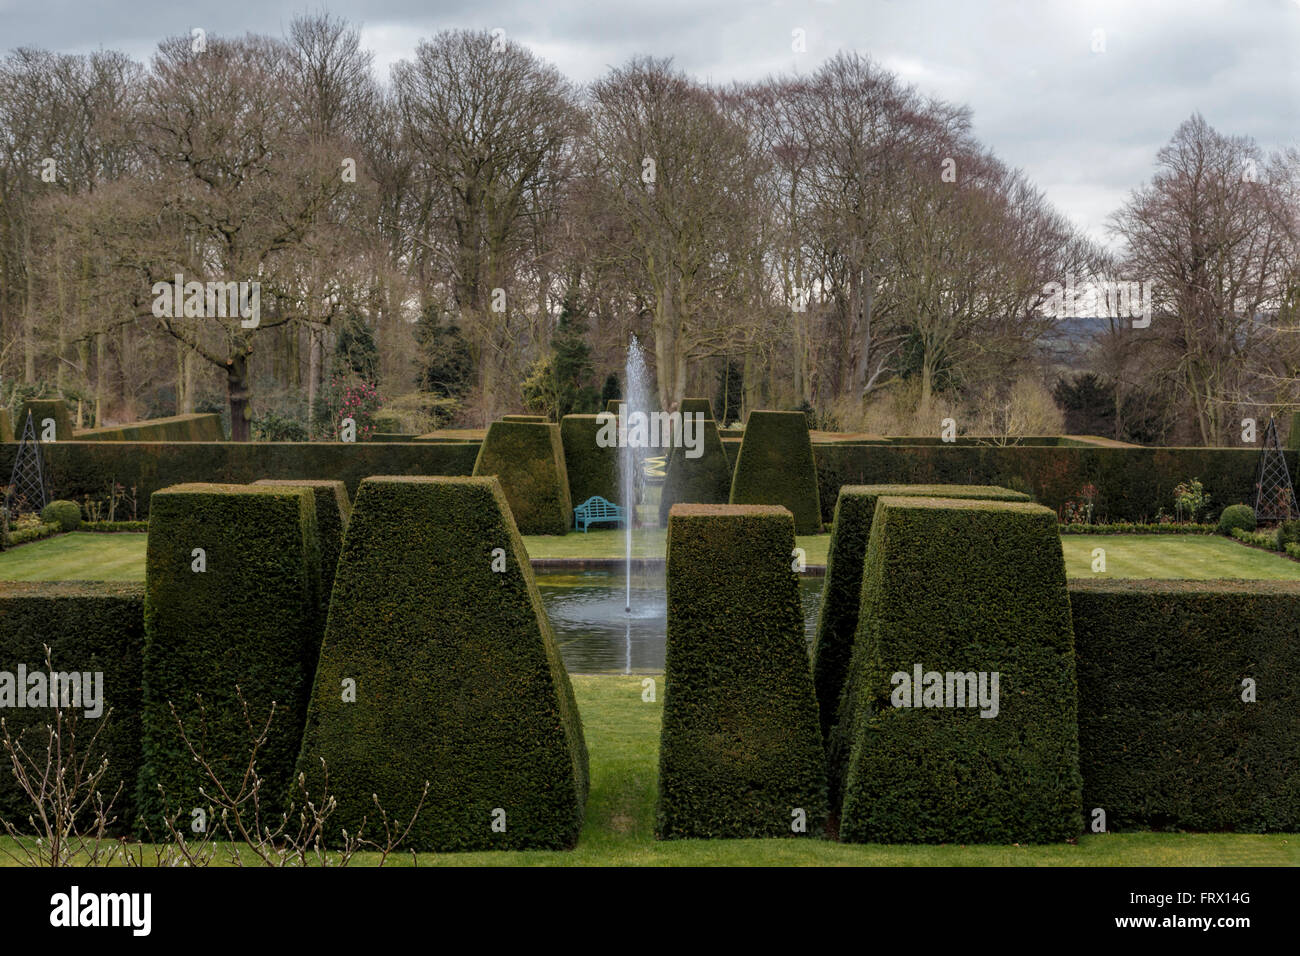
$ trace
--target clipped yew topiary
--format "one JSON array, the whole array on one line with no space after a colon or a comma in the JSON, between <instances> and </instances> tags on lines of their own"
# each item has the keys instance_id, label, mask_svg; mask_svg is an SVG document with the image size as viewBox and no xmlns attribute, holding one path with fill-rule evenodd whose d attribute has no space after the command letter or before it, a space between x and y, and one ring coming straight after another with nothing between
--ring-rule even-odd
<instances>
[{"instance_id":1,"label":"clipped yew topiary","mask_svg":"<svg viewBox=\"0 0 1300 956\"><path fill-rule=\"evenodd\" d=\"M30 411L37 439L48 441L47 435L46 422L52 420L54 428L53 439L57 441L71 441L74 437L74 430L67 404L61 399L31 399L20 406L14 425L17 434L20 438Z\"/></svg>"},{"instance_id":2,"label":"clipped yew topiary","mask_svg":"<svg viewBox=\"0 0 1300 956\"><path fill-rule=\"evenodd\" d=\"M806 416L801 412L755 410L749 414L735 465L729 499L731 504L768 504L786 506L794 516L796 534L813 534L821 531L821 515L816 468Z\"/></svg>"},{"instance_id":3,"label":"clipped yew topiary","mask_svg":"<svg viewBox=\"0 0 1300 956\"><path fill-rule=\"evenodd\" d=\"M1221 514L1218 522L1217 529L1220 534L1229 535L1236 529L1253 533L1257 525L1256 517L1252 508L1244 504L1235 504L1225 508Z\"/></svg>"},{"instance_id":4,"label":"clipped yew topiary","mask_svg":"<svg viewBox=\"0 0 1300 956\"><path fill-rule=\"evenodd\" d=\"M828 735L834 722L857 628L863 566L877 500L883 496L941 497L957 499L1029 501L1029 495L996 486L946 485L861 485L841 487L835 506L826 570L813 653L813 672L824 736Z\"/></svg>"},{"instance_id":5,"label":"clipped yew topiary","mask_svg":"<svg viewBox=\"0 0 1300 956\"><path fill-rule=\"evenodd\" d=\"M225 434L220 413L196 413L128 423L121 425L79 430L75 434L76 441L154 441L177 442L221 442L225 440Z\"/></svg>"},{"instance_id":6,"label":"clipped yew topiary","mask_svg":"<svg viewBox=\"0 0 1300 956\"><path fill-rule=\"evenodd\" d=\"M835 795L842 798L838 834L846 842L1058 842L1076 836L1082 828L1076 711L1077 692L1069 600L1056 514L1043 506L1015 502L886 497L878 499L865 561L859 627L829 754Z\"/></svg>"},{"instance_id":7,"label":"clipped yew topiary","mask_svg":"<svg viewBox=\"0 0 1300 956\"><path fill-rule=\"evenodd\" d=\"M146 562L143 743L144 767L140 777L139 802L146 825L156 834L162 831L164 804L157 787L164 787L168 812L207 806L198 789L212 787L185 747L168 703L175 706L192 741L202 746L225 786L237 789L248 762L252 740L236 687L242 692L255 726L261 731L273 701L277 706L269 735L258 756L263 820L272 822L287 795L302 729L311 677L320 642L320 558L314 497L309 488L248 485L186 484L155 491L151 499ZM201 734L196 696L201 694L205 715Z\"/></svg>"},{"instance_id":8,"label":"clipped yew topiary","mask_svg":"<svg viewBox=\"0 0 1300 956\"><path fill-rule=\"evenodd\" d=\"M81 524L81 509L75 502L64 500L56 500L50 502L40 511L41 522L58 524L63 532L75 531Z\"/></svg>"},{"instance_id":9,"label":"clipped yew topiary","mask_svg":"<svg viewBox=\"0 0 1300 956\"><path fill-rule=\"evenodd\" d=\"M602 415L571 414L564 416L560 424L565 466L572 505L578 506L596 494L613 503L619 503L618 448L614 443L603 448L597 439L603 423L609 417Z\"/></svg>"},{"instance_id":10,"label":"clipped yew topiary","mask_svg":"<svg viewBox=\"0 0 1300 956\"><path fill-rule=\"evenodd\" d=\"M323 757L339 810L330 822L330 840L343 828L355 834L363 816L375 821L374 794L391 820L409 821L426 780L431 786L407 844L413 850L571 848L579 838L587 789L587 754L573 694L522 543L499 483L493 478L374 478L362 482L343 551L299 762L312 790L319 792ZM354 700L348 700L348 682L353 680Z\"/></svg>"},{"instance_id":11,"label":"clipped yew topiary","mask_svg":"<svg viewBox=\"0 0 1300 956\"><path fill-rule=\"evenodd\" d=\"M1108 830L1175 829L1202 831L1293 832L1300 828L1300 581L1072 580L1069 585L1078 657L1080 762L1085 816L1102 808Z\"/></svg>"},{"instance_id":12,"label":"clipped yew topiary","mask_svg":"<svg viewBox=\"0 0 1300 956\"><path fill-rule=\"evenodd\" d=\"M562 442L558 426L543 423L498 421L491 424L475 461L473 476L498 476L520 534L564 535L573 524L573 515Z\"/></svg>"},{"instance_id":13,"label":"clipped yew topiary","mask_svg":"<svg viewBox=\"0 0 1300 956\"><path fill-rule=\"evenodd\" d=\"M771 837L821 833L826 817L825 763L807 654L797 578L790 565L795 530L791 514L780 506L678 505L672 509L668 525L666 687L660 745L656 833L659 838Z\"/></svg>"},{"instance_id":14,"label":"clipped yew topiary","mask_svg":"<svg viewBox=\"0 0 1300 956\"><path fill-rule=\"evenodd\" d=\"M14 675L14 685L8 689L0 682L0 712L11 735L43 769L49 736L46 726L54 721L53 707L17 707L12 694L21 693L30 702L31 679L38 673L47 674L44 645L48 645L55 673L80 675L78 698L69 698L64 714L73 724L62 729L59 737L66 754L75 739L77 758L88 757L90 770L106 758L109 766L99 785L106 804L117 793L110 815L117 818L110 828L113 833L129 833L136 818L136 788L140 765L141 658L144 639L142 585L93 582L0 582L0 668ZM28 815L39 812L19 786L6 753L4 773L0 773L0 816L23 833L29 832ZM26 669L26 680L17 684L18 667ZM90 820L88 813L79 818L83 833Z\"/></svg>"},{"instance_id":15,"label":"clipped yew topiary","mask_svg":"<svg viewBox=\"0 0 1300 956\"><path fill-rule=\"evenodd\" d=\"M671 507L678 503L727 503L731 494L732 471L706 399L683 399L683 424L686 416L697 412L704 415L702 432L692 440L699 441L700 453L698 457L689 457L684 442L670 450L667 457L665 479L662 485L660 503L660 523L666 527Z\"/></svg>"},{"instance_id":16,"label":"clipped yew topiary","mask_svg":"<svg viewBox=\"0 0 1300 956\"><path fill-rule=\"evenodd\" d=\"M351 512L351 506L345 485L342 481L310 479L261 479L254 483L259 486L305 487L311 490L314 496L317 527L317 535L321 558L321 623L323 627L331 595L339 555Z\"/></svg>"},{"instance_id":17,"label":"clipped yew topiary","mask_svg":"<svg viewBox=\"0 0 1300 956\"><path fill-rule=\"evenodd\" d=\"M550 419L544 415L516 414L518 415L503 415L501 421L513 422L549 423Z\"/></svg>"}]
</instances>

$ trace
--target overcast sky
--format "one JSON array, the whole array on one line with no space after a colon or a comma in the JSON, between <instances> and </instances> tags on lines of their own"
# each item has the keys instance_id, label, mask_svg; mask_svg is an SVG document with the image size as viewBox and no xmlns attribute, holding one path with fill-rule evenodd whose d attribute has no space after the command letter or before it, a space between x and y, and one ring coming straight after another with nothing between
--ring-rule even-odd
<instances>
[{"instance_id":1,"label":"overcast sky","mask_svg":"<svg viewBox=\"0 0 1300 956\"><path fill-rule=\"evenodd\" d=\"M1010 165L1019 167L1079 226L1109 245L1104 220L1151 174L1156 152L1186 117L1199 110L1220 132L1254 137L1266 150L1300 145L1300 0L727 0L331 0L327 11L357 22L384 78L391 64L411 54L418 40L450 27L500 28L581 83L638 53L669 56L694 76L719 83L785 72L808 73L841 48L868 53L926 93L971 106L977 135ZM61 0L0 0L0 50L24 45L77 53L100 47L120 49L146 61L160 38L202 27L210 34L254 32L281 34L295 14L320 9L318 0L239 0L72 3ZM803 30L806 52L794 52L794 30Z\"/></svg>"}]
</instances>

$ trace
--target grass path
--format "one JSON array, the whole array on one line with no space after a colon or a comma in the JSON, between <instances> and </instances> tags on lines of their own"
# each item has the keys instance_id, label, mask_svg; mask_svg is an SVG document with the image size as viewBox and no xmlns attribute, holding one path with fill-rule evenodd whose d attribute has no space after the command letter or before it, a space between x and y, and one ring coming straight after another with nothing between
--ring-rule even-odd
<instances>
[{"instance_id":1,"label":"grass path","mask_svg":"<svg viewBox=\"0 0 1300 956\"><path fill-rule=\"evenodd\" d=\"M1093 548L1105 549L1107 569L1104 578L1177 578L1300 579L1300 563L1220 536L1126 535L1066 536L1062 540L1067 574L1072 577L1092 577ZM143 580L146 535L75 532L0 552L0 580ZM618 558L624 556L624 533L615 529L571 533L565 536L526 536L524 540L532 558ZM647 529L634 532L634 556L664 556L665 530ZM808 564L825 564L830 535L800 536L796 543L805 550Z\"/></svg>"}]
</instances>

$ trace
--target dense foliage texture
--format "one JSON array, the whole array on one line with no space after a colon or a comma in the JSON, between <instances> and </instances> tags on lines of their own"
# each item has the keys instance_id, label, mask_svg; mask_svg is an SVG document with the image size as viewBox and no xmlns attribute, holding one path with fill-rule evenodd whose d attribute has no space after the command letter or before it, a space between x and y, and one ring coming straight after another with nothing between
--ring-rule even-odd
<instances>
[{"instance_id":1,"label":"dense foliage texture","mask_svg":"<svg viewBox=\"0 0 1300 956\"><path fill-rule=\"evenodd\" d=\"M806 416L801 412L789 412L757 410L750 413L735 466L730 494L731 504L768 504L785 506L794 515L796 534L813 534L821 531L822 519L816 468Z\"/></svg>"}]
</instances>

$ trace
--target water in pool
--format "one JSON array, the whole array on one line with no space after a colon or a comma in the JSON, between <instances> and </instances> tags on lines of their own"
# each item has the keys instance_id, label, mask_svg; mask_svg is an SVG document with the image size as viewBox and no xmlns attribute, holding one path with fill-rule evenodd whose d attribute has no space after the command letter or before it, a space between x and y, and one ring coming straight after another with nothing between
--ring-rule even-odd
<instances>
[{"instance_id":1,"label":"water in pool","mask_svg":"<svg viewBox=\"0 0 1300 956\"><path fill-rule=\"evenodd\" d=\"M632 578L632 613L625 611L625 579L623 571L537 571L536 580L568 670L572 673L620 672L627 673L659 672L664 666L666 623L666 603L662 574ZM818 577L800 578L800 593L804 613L806 637L810 645L814 636L824 578Z\"/></svg>"}]
</instances>

